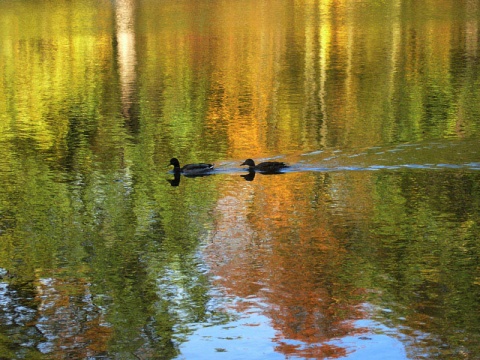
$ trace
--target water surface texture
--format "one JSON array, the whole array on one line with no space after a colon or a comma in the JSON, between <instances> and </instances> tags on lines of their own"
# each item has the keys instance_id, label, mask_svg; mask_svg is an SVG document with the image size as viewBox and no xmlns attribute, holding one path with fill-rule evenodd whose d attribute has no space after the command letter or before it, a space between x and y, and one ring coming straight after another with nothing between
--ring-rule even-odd
<instances>
[{"instance_id":1,"label":"water surface texture","mask_svg":"<svg viewBox=\"0 0 480 360\"><path fill-rule=\"evenodd\" d=\"M480 3L476 0L264 0L221 1L87 0L24 1L0 0L0 358L10 359L418 359L480 359ZM215 163L216 171L204 177L174 176L168 163L174 156L183 164L195 162ZM281 174L249 173L239 165L246 159L283 161L292 165Z\"/></svg>"}]
</instances>

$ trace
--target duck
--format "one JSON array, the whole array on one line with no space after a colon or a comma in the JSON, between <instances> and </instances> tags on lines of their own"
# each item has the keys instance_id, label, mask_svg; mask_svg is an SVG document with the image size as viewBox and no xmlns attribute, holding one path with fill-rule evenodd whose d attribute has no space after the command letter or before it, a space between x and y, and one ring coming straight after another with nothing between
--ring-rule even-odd
<instances>
[{"instance_id":1,"label":"duck","mask_svg":"<svg viewBox=\"0 0 480 360\"><path fill-rule=\"evenodd\" d=\"M184 165L186 166L180 167L179 159L175 158L170 159L170 165L174 165L174 174L181 174L193 176L198 175L204 175L210 172L214 169L214 165L205 163L190 164Z\"/></svg>"},{"instance_id":2,"label":"duck","mask_svg":"<svg viewBox=\"0 0 480 360\"><path fill-rule=\"evenodd\" d=\"M246 165L248 166L248 170L251 172L257 171L263 173L277 173L281 170L289 167L288 165L283 162L263 162L256 165L253 159L246 159L241 165L241 166Z\"/></svg>"}]
</instances>

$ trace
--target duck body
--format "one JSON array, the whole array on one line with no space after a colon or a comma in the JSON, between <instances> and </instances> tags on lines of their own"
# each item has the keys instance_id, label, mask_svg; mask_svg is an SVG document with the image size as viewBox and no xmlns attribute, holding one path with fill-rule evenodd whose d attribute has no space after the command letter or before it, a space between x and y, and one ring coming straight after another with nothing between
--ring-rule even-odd
<instances>
[{"instance_id":1,"label":"duck body","mask_svg":"<svg viewBox=\"0 0 480 360\"><path fill-rule=\"evenodd\" d=\"M240 165L246 165L248 166L248 170L251 172L257 171L263 173L277 173L286 168L288 168L288 165L283 162L264 162L257 164L255 164L254 160L250 159L248 159Z\"/></svg>"},{"instance_id":2,"label":"duck body","mask_svg":"<svg viewBox=\"0 0 480 360\"><path fill-rule=\"evenodd\" d=\"M192 164L188 164L182 167L181 168L177 158L172 158L170 161L170 165L171 165L175 166L173 170L175 174L181 174L194 176L197 175L204 175L210 172L214 169L214 165L212 164L202 163Z\"/></svg>"}]
</instances>

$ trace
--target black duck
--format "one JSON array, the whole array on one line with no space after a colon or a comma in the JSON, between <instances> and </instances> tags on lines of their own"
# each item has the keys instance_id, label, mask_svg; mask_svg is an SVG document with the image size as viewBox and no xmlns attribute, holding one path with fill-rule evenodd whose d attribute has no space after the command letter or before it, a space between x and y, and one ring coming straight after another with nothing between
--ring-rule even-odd
<instances>
[{"instance_id":1,"label":"black duck","mask_svg":"<svg viewBox=\"0 0 480 360\"><path fill-rule=\"evenodd\" d=\"M172 158L170 161L170 165L171 165L175 166L173 170L175 174L193 175L200 175L205 174L210 172L214 169L214 165L212 164L202 163L192 164L188 164L180 168L180 164L177 158Z\"/></svg>"},{"instance_id":2,"label":"black duck","mask_svg":"<svg viewBox=\"0 0 480 360\"><path fill-rule=\"evenodd\" d=\"M276 173L282 170L283 169L288 168L288 165L283 162L263 162L256 165L253 159L247 159L240 165L247 165L249 171L257 171L263 173Z\"/></svg>"}]
</instances>

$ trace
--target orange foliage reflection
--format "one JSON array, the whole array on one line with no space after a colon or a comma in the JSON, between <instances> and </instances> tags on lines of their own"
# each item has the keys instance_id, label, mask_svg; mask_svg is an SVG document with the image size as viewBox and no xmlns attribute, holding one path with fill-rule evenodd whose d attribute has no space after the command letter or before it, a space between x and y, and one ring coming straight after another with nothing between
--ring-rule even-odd
<instances>
[{"instance_id":1,"label":"orange foliage reflection","mask_svg":"<svg viewBox=\"0 0 480 360\"><path fill-rule=\"evenodd\" d=\"M302 191L306 188L315 189L315 183L303 183L301 187L294 184L300 175L305 182L305 175L293 174L267 176L258 175L253 182L247 184L234 195L229 194L219 200L216 210L217 220L211 246L207 250L207 255L212 267L212 272L219 278L218 283L228 294L249 300L235 306L237 311L246 311L248 307L261 308L264 315L268 316L277 332L275 340L278 344L277 350L285 354L316 358L345 356L346 349L326 343L333 339L365 331L354 326L352 321L363 316L359 305L364 291L356 287L340 272L344 264L346 251L330 229L322 208L324 199L316 200L312 197L313 192L307 195ZM291 340L301 342L302 346L288 344Z\"/></svg>"},{"instance_id":2,"label":"orange foliage reflection","mask_svg":"<svg viewBox=\"0 0 480 360\"><path fill-rule=\"evenodd\" d=\"M95 307L90 299L88 284L84 279L66 280L53 278L39 280L37 286L37 297L40 304L37 317L36 326L49 341L45 344L49 348L49 355L53 359L63 359L67 353L69 358L86 358L90 356L96 356L108 350L107 346L112 334L112 328L106 325L101 311Z\"/></svg>"}]
</instances>

